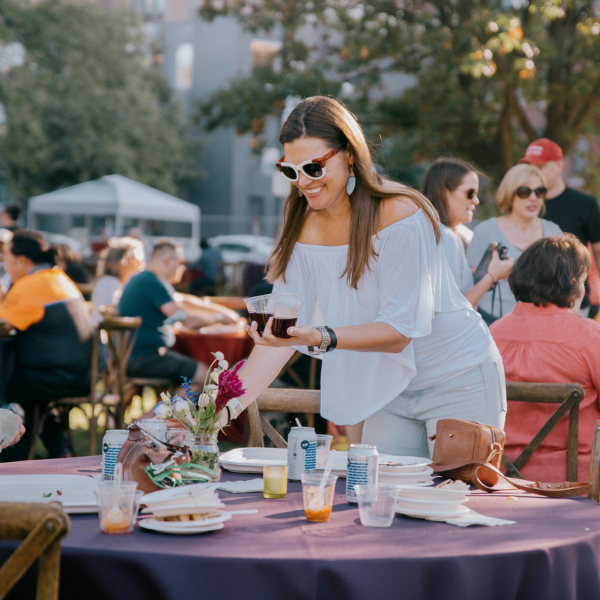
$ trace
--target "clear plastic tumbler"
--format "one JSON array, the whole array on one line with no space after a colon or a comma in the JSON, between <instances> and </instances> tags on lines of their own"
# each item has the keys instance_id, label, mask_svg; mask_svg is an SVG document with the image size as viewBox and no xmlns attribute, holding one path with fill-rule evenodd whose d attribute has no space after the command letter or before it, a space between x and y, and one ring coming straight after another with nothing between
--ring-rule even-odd
<instances>
[{"instance_id":1,"label":"clear plastic tumbler","mask_svg":"<svg viewBox=\"0 0 600 600\"><path fill-rule=\"evenodd\" d=\"M355 488L358 500L360 518L362 525L369 527L388 527L392 525L393 519L395 514L396 496L398 492L397 488L390 486L360 485L356 485Z\"/></svg>"}]
</instances>

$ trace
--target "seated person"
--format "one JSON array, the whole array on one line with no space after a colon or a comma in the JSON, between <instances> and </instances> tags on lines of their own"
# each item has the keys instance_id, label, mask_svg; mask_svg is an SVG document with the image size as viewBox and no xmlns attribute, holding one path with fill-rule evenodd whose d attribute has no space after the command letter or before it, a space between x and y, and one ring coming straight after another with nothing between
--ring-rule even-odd
<instances>
[{"instance_id":1,"label":"seated person","mask_svg":"<svg viewBox=\"0 0 600 600\"><path fill-rule=\"evenodd\" d=\"M223 260L221 253L216 249L212 248L204 238L200 245L202 253L194 267L203 273L200 277L191 282L190 287L190 291L196 295L200 295L207 288L212 288L215 286L220 267Z\"/></svg>"},{"instance_id":2,"label":"seated person","mask_svg":"<svg viewBox=\"0 0 600 600\"><path fill-rule=\"evenodd\" d=\"M596 364L600 355L600 323L578 316L579 308L584 295L584 284L590 262L589 252L572 234L566 234L561 237L543 238L535 242L518 258L508 279L509 284L517 302L513 311L491 325L490 330L503 358L507 382L580 383L586 394L580 405L579 432L578 480L587 481L589 474L591 447L595 422L600 418L599 394L600 386L600 370ZM563 418L520 471L524 477L536 481L558 482L567 480L568 418ZM513 462L556 410L557 404L510 402L505 425L506 437L505 453Z\"/></svg>"},{"instance_id":3,"label":"seated person","mask_svg":"<svg viewBox=\"0 0 600 600\"><path fill-rule=\"evenodd\" d=\"M217 323L229 324L237 322L239 318L236 313L218 305L204 303L197 298L185 298L175 292L171 284L178 283L181 279L185 270L185 262L182 249L170 239L160 239L155 244L147 270L132 277L124 288L119 304L119 315L126 317L141 317L142 321L128 365L127 374L133 377L163 378L168 379L175 385L180 385L182 375L201 385L204 381L207 370L207 366L189 357L170 350L175 340L172 325L176 322L180 322L186 327L194 329Z\"/></svg>"},{"instance_id":4,"label":"seated person","mask_svg":"<svg viewBox=\"0 0 600 600\"><path fill-rule=\"evenodd\" d=\"M145 269L145 251L142 242L136 239L128 237L119 238L115 237L108 240L108 247L101 252L97 273L99 278L94 287L91 297L93 306L92 319L96 325L102 320L99 310L100 306L117 307L122 293L123 287L131 276Z\"/></svg>"},{"instance_id":5,"label":"seated person","mask_svg":"<svg viewBox=\"0 0 600 600\"><path fill-rule=\"evenodd\" d=\"M24 411L27 430L19 442L2 453L2 461L22 460L27 458L35 432L32 428L36 404L42 411L49 402L65 397L88 396L90 389L89 375L91 360L93 329L85 301L73 283L61 270L54 268L56 250L48 247L37 231L18 230L6 249L5 268L11 277L13 284L0 307L0 317L16 328L16 362L14 372L7 385L6 400L20 405ZM53 459L72 453L57 420L49 417L44 425L42 439Z\"/></svg>"},{"instance_id":6,"label":"seated person","mask_svg":"<svg viewBox=\"0 0 600 600\"><path fill-rule=\"evenodd\" d=\"M90 282L90 275L77 252L71 248L68 244L56 244L53 246L56 250L57 254L56 264L58 268L62 269L65 273L74 283L85 284Z\"/></svg>"},{"instance_id":7,"label":"seated person","mask_svg":"<svg viewBox=\"0 0 600 600\"><path fill-rule=\"evenodd\" d=\"M11 411L6 409L0 409L0 453L2 449L17 443L24 433L25 429L22 423L22 418Z\"/></svg>"}]
</instances>

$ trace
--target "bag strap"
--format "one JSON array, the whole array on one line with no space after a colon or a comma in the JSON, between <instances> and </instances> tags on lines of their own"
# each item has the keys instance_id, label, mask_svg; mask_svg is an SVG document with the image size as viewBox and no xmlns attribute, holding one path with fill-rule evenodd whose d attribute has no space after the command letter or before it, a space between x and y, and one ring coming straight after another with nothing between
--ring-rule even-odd
<instances>
[{"instance_id":1,"label":"bag strap","mask_svg":"<svg viewBox=\"0 0 600 600\"><path fill-rule=\"evenodd\" d=\"M186 455L189 449L185 446L181 446L168 442L163 441L156 437L153 432L149 430L143 425L138 423L134 423L129 426L130 436L132 431L135 435L131 437L136 441L143 439L144 436L150 438L159 444L165 447L169 450L173 452L180 452ZM136 429L143 434L142 437L135 437Z\"/></svg>"},{"instance_id":2,"label":"bag strap","mask_svg":"<svg viewBox=\"0 0 600 600\"><path fill-rule=\"evenodd\" d=\"M473 472L471 476L472 483L479 489L486 492L505 491L488 486L480 481L477 474L480 468L484 466L497 474L511 485L521 490L546 497L563 498L589 494L591 491L591 483L587 482L562 482L552 483L536 482L532 484L523 484L514 478L510 478L506 476L494 466L481 460L473 460L466 462L447 465L430 465L436 473L452 470L474 464L480 465Z\"/></svg>"}]
</instances>

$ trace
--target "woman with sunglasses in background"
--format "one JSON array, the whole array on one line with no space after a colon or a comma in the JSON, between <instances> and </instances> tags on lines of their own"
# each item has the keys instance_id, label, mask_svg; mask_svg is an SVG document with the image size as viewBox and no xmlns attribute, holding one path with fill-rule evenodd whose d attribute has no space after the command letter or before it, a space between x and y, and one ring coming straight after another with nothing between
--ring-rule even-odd
<instances>
[{"instance_id":1,"label":"woman with sunglasses in background","mask_svg":"<svg viewBox=\"0 0 600 600\"><path fill-rule=\"evenodd\" d=\"M496 194L496 200L502 216L484 221L475 227L473 238L466 252L469 265L473 268L477 267L490 243L496 242L507 247L507 256L516 261L525 249L534 242L544 237L562 235L561 229L554 223L541 218L545 209L544 204L547 189L544 176L538 167L528 164L519 164L509 170L501 181ZM487 292L479 303L478 309L486 318L488 324L498 318L511 312L516 304L516 300L505 278L498 283L498 289L495 294L491 291Z\"/></svg>"},{"instance_id":2,"label":"woman with sunglasses in background","mask_svg":"<svg viewBox=\"0 0 600 600\"><path fill-rule=\"evenodd\" d=\"M321 415L339 425L355 424L365 420L362 442L376 445L379 451L397 455L428 456L433 445L427 438L435 432L437 420L452 416L503 427L506 407L503 362L485 324L460 292L445 260L437 214L428 200L417 191L379 177L374 170L369 148L358 122L340 103L325 97L311 97L297 104L279 134L285 154L277 167L292 183L285 207L284 219L269 265L268 279L274 283L274 292L300 292L304 303L296 325L287 329L288 339L274 337L270 318L261 337L254 322L248 330L256 345L241 374L246 393L228 407L234 418L272 382L296 349L322 357L321 394Z\"/></svg>"},{"instance_id":3,"label":"woman with sunglasses in background","mask_svg":"<svg viewBox=\"0 0 600 600\"><path fill-rule=\"evenodd\" d=\"M461 160L450 158L439 158L431 165L422 182L421 191L432 203L437 210L440 218L444 251L453 275L460 290L475 308L481 299L492 287L496 282L507 277L512 267L512 259L500 260L497 250L494 250L486 275L475 285L473 273L464 254L468 243L463 232L461 226L472 221L474 209L478 204L479 179L478 172L469 164Z\"/></svg>"}]
</instances>

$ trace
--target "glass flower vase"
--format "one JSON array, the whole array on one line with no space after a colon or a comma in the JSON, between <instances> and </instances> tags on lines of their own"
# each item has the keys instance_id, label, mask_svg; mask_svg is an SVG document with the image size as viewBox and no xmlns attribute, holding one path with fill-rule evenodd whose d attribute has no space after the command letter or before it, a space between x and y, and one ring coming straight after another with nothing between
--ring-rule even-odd
<instances>
[{"instance_id":1,"label":"glass flower vase","mask_svg":"<svg viewBox=\"0 0 600 600\"><path fill-rule=\"evenodd\" d=\"M196 464L201 465L211 470L215 474L208 473L212 481L219 481L221 477L221 470L219 466L219 451L217 439L218 432L209 433L203 432L194 436L193 443L191 444L192 462Z\"/></svg>"}]
</instances>

